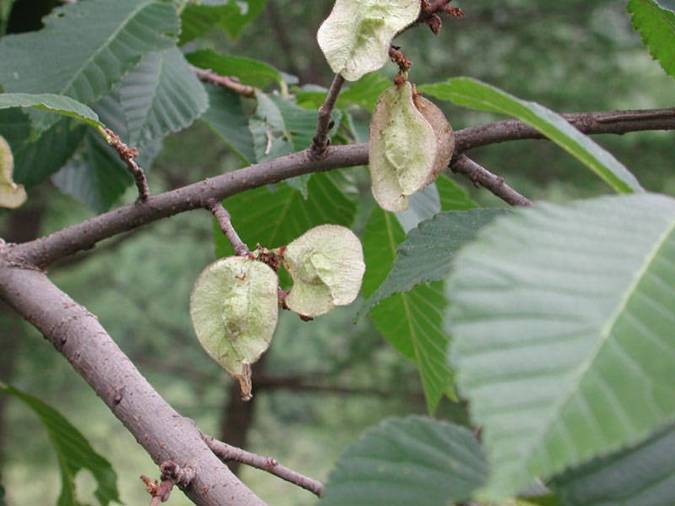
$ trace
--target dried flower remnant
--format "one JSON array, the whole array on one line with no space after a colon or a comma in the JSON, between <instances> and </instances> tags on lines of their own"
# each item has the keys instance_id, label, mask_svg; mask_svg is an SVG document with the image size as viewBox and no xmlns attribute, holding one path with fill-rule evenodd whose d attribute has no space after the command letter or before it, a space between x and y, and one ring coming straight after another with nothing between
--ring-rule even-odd
<instances>
[{"instance_id":1,"label":"dried flower remnant","mask_svg":"<svg viewBox=\"0 0 675 506\"><path fill-rule=\"evenodd\" d=\"M284 264L293 279L293 285L285 301L288 308L306 317L313 317L324 314L336 306L348 305L353 302L358 295L365 270L362 245L352 231L347 228L336 225L321 225L310 230L288 245L283 252Z\"/></svg>"},{"instance_id":2,"label":"dried flower remnant","mask_svg":"<svg viewBox=\"0 0 675 506\"><path fill-rule=\"evenodd\" d=\"M210 265L201 273L194 286L190 302L190 312L195 332L201 344L210 356L239 381L243 400L251 399L251 366L269 347L278 319L277 274L268 266L258 261L245 257L229 257L217 261Z\"/></svg>"}]
</instances>

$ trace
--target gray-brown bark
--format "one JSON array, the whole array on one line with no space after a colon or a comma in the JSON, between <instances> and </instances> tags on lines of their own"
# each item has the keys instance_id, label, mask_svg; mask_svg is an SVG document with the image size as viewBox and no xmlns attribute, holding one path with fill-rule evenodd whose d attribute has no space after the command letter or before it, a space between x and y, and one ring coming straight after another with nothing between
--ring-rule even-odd
<instances>
[{"instance_id":1,"label":"gray-brown bark","mask_svg":"<svg viewBox=\"0 0 675 506\"><path fill-rule=\"evenodd\" d=\"M184 491L196 504L209 506L226 505L259 506L265 503L242 484L210 450L192 421L179 415L152 387L110 337L94 316L60 290L40 270L13 265L3 258L0 262L0 296L17 311L19 315L39 329L58 351L64 355L75 369L87 382L146 450L157 464L173 461L183 468L192 468L196 474L194 480Z\"/></svg>"}]
</instances>

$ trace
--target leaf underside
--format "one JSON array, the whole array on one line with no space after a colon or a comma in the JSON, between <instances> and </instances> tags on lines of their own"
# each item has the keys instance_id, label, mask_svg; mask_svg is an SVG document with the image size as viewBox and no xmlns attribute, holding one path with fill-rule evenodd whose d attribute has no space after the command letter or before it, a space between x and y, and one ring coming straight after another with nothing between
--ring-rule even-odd
<instances>
[{"instance_id":1,"label":"leaf underside","mask_svg":"<svg viewBox=\"0 0 675 506\"><path fill-rule=\"evenodd\" d=\"M478 240L459 254L449 284L448 332L453 336L452 357L461 391L471 401L473 421L484 428L484 439L493 472L484 494L497 500L516 494L536 477L545 478L600 455L637 443L675 419L675 342L672 335L675 320L675 200L649 193L626 197L601 198L565 206L542 205L499 220L482 230Z\"/></svg>"}]
</instances>

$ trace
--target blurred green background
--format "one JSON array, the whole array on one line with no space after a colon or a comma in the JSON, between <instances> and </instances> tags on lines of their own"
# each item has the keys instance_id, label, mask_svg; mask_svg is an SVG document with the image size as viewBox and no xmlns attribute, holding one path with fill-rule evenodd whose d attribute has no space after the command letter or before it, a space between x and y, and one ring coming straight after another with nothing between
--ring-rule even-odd
<instances>
[{"instance_id":1,"label":"blurred green background","mask_svg":"<svg viewBox=\"0 0 675 506\"><path fill-rule=\"evenodd\" d=\"M161 394L182 414L195 420L204 431L261 454L273 455L284 464L323 480L340 452L367 427L390 415L426 412L418 378L414 368L381 339L366 319L353 324L358 303L308 324L289 313L283 314L270 352L256 369L255 402L242 405L228 376L204 354L193 335L188 313L188 295L196 275L214 256L209 214L195 211L101 244L94 253L72 258L50 268L52 280L98 316L105 327ZM420 84L462 75L477 77L519 96L564 112L674 106L675 83L653 62L631 28L623 0L463 0L466 18L447 20L438 38L424 27L408 31L397 42L415 63L410 78ZM0 378L36 395L60 410L115 467L125 504L145 504L149 501L138 476L158 474L149 457L91 390L39 334L0 305ZM332 6L332 0L268 0L267 10L234 42L215 32L203 45L264 60L299 78L301 84L329 85L331 75L315 42L315 31ZM0 396L0 467L9 505L55 504L60 489L57 463L38 419L20 403ZM472 156L531 198L561 201L607 193L605 185L554 145L543 141L521 141L479 149ZM239 161L199 122L186 131L168 139L149 176L155 193L238 167ZM651 132L595 138L630 168L648 190L675 194L675 137L673 133ZM31 192L29 204L17 212L0 214L0 229L4 238L25 240L91 216L87 209L47 184ZM242 467L240 477L273 506L315 504L314 496L262 472ZM447 108L455 129L492 120L488 115ZM463 420L463 406L443 401L438 416ZM77 479L82 498L93 503L93 481L84 473ZM491 196L460 181L484 205L502 205ZM180 492L173 494L170 505L189 504ZM130 189L124 199L131 203L135 194ZM368 183L362 171L359 181Z\"/></svg>"}]
</instances>

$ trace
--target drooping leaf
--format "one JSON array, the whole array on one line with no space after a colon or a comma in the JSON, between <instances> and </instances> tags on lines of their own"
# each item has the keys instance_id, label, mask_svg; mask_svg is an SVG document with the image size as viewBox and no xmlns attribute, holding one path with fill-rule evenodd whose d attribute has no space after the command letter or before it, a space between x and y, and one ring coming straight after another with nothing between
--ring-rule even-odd
<instances>
[{"instance_id":1,"label":"drooping leaf","mask_svg":"<svg viewBox=\"0 0 675 506\"><path fill-rule=\"evenodd\" d=\"M324 314L334 307L351 304L358 296L365 269L362 244L350 229L342 226L326 224L311 229L290 243L282 252L284 265L293 279L293 285L286 299L287 307L300 315L314 317Z\"/></svg>"},{"instance_id":2,"label":"drooping leaf","mask_svg":"<svg viewBox=\"0 0 675 506\"><path fill-rule=\"evenodd\" d=\"M396 294L384 301L369 314L375 326L385 339L401 353L416 364L419 370L429 411L433 412L441 399L451 387L452 375L445 359L445 351L448 340L443 330L443 314L447 305L443 292L443 283L438 282L427 285L419 285L409 292ZM405 239L405 234L394 215L376 208L371 215L362 238L366 263L366 271L362 291L365 297L369 297L385 279L394 261L398 244Z\"/></svg>"},{"instance_id":3,"label":"drooping leaf","mask_svg":"<svg viewBox=\"0 0 675 506\"><path fill-rule=\"evenodd\" d=\"M189 3L183 11L181 16L182 26L180 44L184 44L197 37L205 35L214 28L220 28L233 38L238 38L242 30L258 16L264 8L267 0L203 0Z\"/></svg>"},{"instance_id":4,"label":"drooping leaf","mask_svg":"<svg viewBox=\"0 0 675 506\"><path fill-rule=\"evenodd\" d=\"M29 188L43 181L64 166L73 155L80 144L87 130L85 126L69 118L65 118L56 122L36 138L29 130L24 138L15 138L12 146L15 164L14 173L14 180ZM19 111L15 110L0 111L0 118L6 113L22 125L21 116L30 124L28 118ZM3 123L0 119L0 128L4 128Z\"/></svg>"},{"instance_id":5,"label":"drooping leaf","mask_svg":"<svg viewBox=\"0 0 675 506\"><path fill-rule=\"evenodd\" d=\"M409 506L413 505L436 506L445 506L471 498L472 492L482 484L487 472L485 460L478 443L468 429L449 423L416 416L412 417L389 419L366 432L360 439L345 450L329 476L324 495L318 504L322 506Z\"/></svg>"},{"instance_id":6,"label":"drooping leaf","mask_svg":"<svg viewBox=\"0 0 675 506\"><path fill-rule=\"evenodd\" d=\"M26 201L27 197L24 187L15 183L13 179L14 163L13 155L10 147L5 138L0 135L0 208L16 208L22 205Z\"/></svg>"},{"instance_id":7,"label":"drooping leaf","mask_svg":"<svg viewBox=\"0 0 675 506\"><path fill-rule=\"evenodd\" d=\"M369 164L373 196L383 209L395 212L405 210L408 206L407 197L418 191L431 182L438 150L434 129L414 103L412 85L408 81L400 86L392 86L381 95L370 125L369 152Z\"/></svg>"},{"instance_id":8,"label":"drooping leaf","mask_svg":"<svg viewBox=\"0 0 675 506\"><path fill-rule=\"evenodd\" d=\"M453 78L445 82L420 86L420 91L442 100L448 100L459 105L479 110L509 115L517 118L537 130L557 144L589 168L618 192L641 192L643 189L633 175L611 154L575 128L560 115L536 103L522 100L492 86L471 78Z\"/></svg>"},{"instance_id":9,"label":"drooping leaf","mask_svg":"<svg viewBox=\"0 0 675 506\"><path fill-rule=\"evenodd\" d=\"M317 35L318 42L331 68L337 74L341 74L347 81L356 81L366 74L380 69L387 62L389 49L394 36L417 19L422 4L417 0L336 0L333 10L321 26Z\"/></svg>"},{"instance_id":10,"label":"drooping leaf","mask_svg":"<svg viewBox=\"0 0 675 506\"><path fill-rule=\"evenodd\" d=\"M218 53L209 49L205 49L188 54L187 59L191 64L204 69L208 69L222 76L236 77L244 84L262 88L279 83L283 81L281 74L277 69L265 62L245 57Z\"/></svg>"},{"instance_id":11,"label":"drooping leaf","mask_svg":"<svg viewBox=\"0 0 675 506\"><path fill-rule=\"evenodd\" d=\"M194 286L190 301L190 312L194 329L201 344L210 356L239 381L243 399L251 399L251 366L269 347L278 320L278 275L264 263L244 257L229 257L218 260L210 265L201 273Z\"/></svg>"},{"instance_id":12,"label":"drooping leaf","mask_svg":"<svg viewBox=\"0 0 675 506\"><path fill-rule=\"evenodd\" d=\"M461 392L469 399L474 422L484 427L484 443L488 451L492 474L484 495L497 499L512 496L536 477L546 478L600 455L639 443L651 433L675 420L675 343L672 332L675 321L675 200L649 193L631 196L595 199L563 206L543 205L499 219L482 230L477 241L459 253L447 288L451 308L448 314L449 333L453 334L452 361L456 368Z\"/></svg>"},{"instance_id":13,"label":"drooping leaf","mask_svg":"<svg viewBox=\"0 0 675 506\"><path fill-rule=\"evenodd\" d=\"M445 279L450 272L452 261L461 247L475 238L479 230L490 223L498 216L509 213L504 209L477 209L468 211L455 211L438 214L433 218L423 222L416 228L411 231L406 239L398 248L395 262L387 277L365 304L361 312L367 312L383 300L396 293L405 292L420 284Z\"/></svg>"},{"instance_id":14,"label":"drooping leaf","mask_svg":"<svg viewBox=\"0 0 675 506\"><path fill-rule=\"evenodd\" d=\"M103 128L103 126L97 114L87 106L67 96L51 94L4 93L0 93L0 109L21 108L32 108L55 113L64 116L70 117L87 124L97 129Z\"/></svg>"},{"instance_id":15,"label":"drooping leaf","mask_svg":"<svg viewBox=\"0 0 675 506\"><path fill-rule=\"evenodd\" d=\"M110 463L93 449L82 433L58 412L39 399L8 385L0 383L0 392L11 395L20 400L34 412L39 418L47 432L52 447L57 454L59 466L61 473L61 491L57 502L57 506L78 506L82 504L77 499L75 478L82 469L91 472L97 484L95 496L100 506L106 506L113 502L121 503L117 487L117 476Z\"/></svg>"},{"instance_id":16,"label":"drooping leaf","mask_svg":"<svg viewBox=\"0 0 675 506\"><path fill-rule=\"evenodd\" d=\"M89 0L58 8L43 20L44 27L41 31L3 37L0 41L0 59L4 62L0 69L0 83L6 92L35 93L52 93L69 96L85 104L91 105L104 95L148 52L167 48L174 44L179 30L179 22L173 2L158 0Z\"/></svg>"},{"instance_id":17,"label":"drooping leaf","mask_svg":"<svg viewBox=\"0 0 675 506\"><path fill-rule=\"evenodd\" d=\"M333 224L351 227L356 211L356 205L339 189L332 174L315 174L309 179L307 199L297 190L285 184L276 185L273 189L262 187L242 193L224 200L223 204L230 214L234 225L240 234L243 241L252 249L259 243L268 248L276 248L287 244L311 228L323 224ZM217 256L231 255L231 246L219 231L215 237Z\"/></svg>"},{"instance_id":18,"label":"drooping leaf","mask_svg":"<svg viewBox=\"0 0 675 506\"><path fill-rule=\"evenodd\" d=\"M553 487L556 491L562 506L604 506L609 504L651 506L669 506L675 503L675 432L675 428L670 427L651 437L636 447L606 457L600 458L564 474L553 481Z\"/></svg>"},{"instance_id":19,"label":"drooping leaf","mask_svg":"<svg viewBox=\"0 0 675 506\"><path fill-rule=\"evenodd\" d=\"M253 164L256 160L253 137L249 127L249 117L244 113L241 97L234 92L211 85L207 85L206 89L209 96L209 107L201 119L204 123L226 143L247 164Z\"/></svg>"},{"instance_id":20,"label":"drooping leaf","mask_svg":"<svg viewBox=\"0 0 675 506\"><path fill-rule=\"evenodd\" d=\"M669 0L629 0L628 9L632 17L634 28L640 32L643 42L648 48L651 54L661 65L668 74L675 78L675 5L671 0L670 5L665 2Z\"/></svg>"},{"instance_id":21,"label":"drooping leaf","mask_svg":"<svg viewBox=\"0 0 675 506\"><path fill-rule=\"evenodd\" d=\"M205 112L208 106L208 97L202 85L193 73L181 52L175 47L166 50L150 53L145 56L139 65L127 74L116 91L121 102L121 106L127 119L129 134L128 143L135 146L142 147L158 140L170 133L179 131L186 128Z\"/></svg>"}]
</instances>

